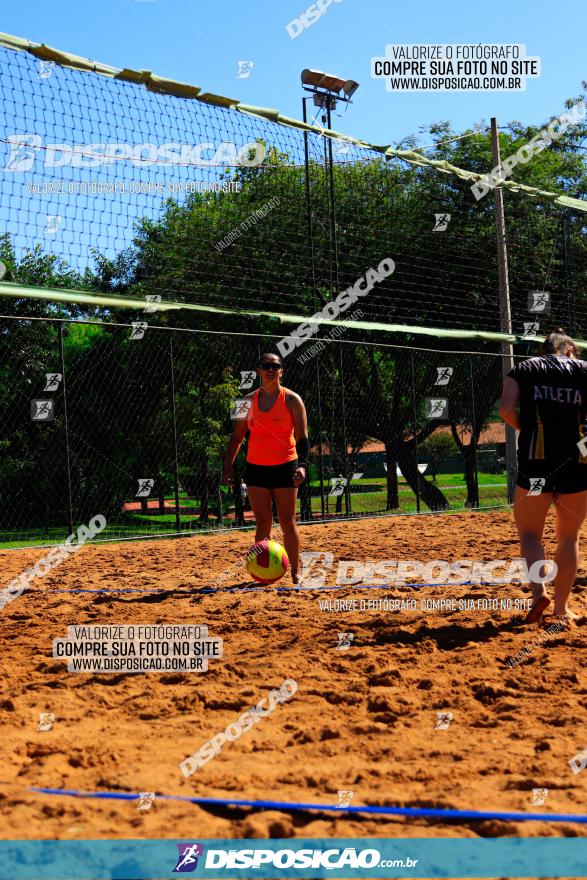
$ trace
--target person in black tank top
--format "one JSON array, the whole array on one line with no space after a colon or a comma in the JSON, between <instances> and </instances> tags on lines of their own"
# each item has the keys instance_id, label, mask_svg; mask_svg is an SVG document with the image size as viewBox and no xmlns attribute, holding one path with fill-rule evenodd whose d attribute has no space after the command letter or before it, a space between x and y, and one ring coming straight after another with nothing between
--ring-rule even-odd
<instances>
[{"instance_id":1,"label":"person in black tank top","mask_svg":"<svg viewBox=\"0 0 587 880\"><path fill-rule=\"evenodd\" d=\"M574 341L559 327L544 342L542 355L523 361L513 368L504 381L500 411L501 417L519 432L517 485L514 501L514 515L520 538L521 553L530 568L532 564L545 559L542 537L545 520L550 504L554 502L556 510L558 544L554 560L556 564L554 615L565 622L570 620L568 600L576 575L578 560L578 533L587 513L587 361L579 359ZM533 606L525 622L539 621L550 601L543 583L532 583Z\"/></svg>"},{"instance_id":2,"label":"person in black tank top","mask_svg":"<svg viewBox=\"0 0 587 880\"><path fill-rule=\"evenodd\" d=\"M518 364L508 375L516 381L519 387L519 412L520 434L518 444L518 485L529 490L531 478L544 478L545 482L542 491L567 494L587 490L587 459L577 444L585 435L585 422L587 414L587 362L573 356L550 354L531 358Z\"/></svg>"}]
</instances>

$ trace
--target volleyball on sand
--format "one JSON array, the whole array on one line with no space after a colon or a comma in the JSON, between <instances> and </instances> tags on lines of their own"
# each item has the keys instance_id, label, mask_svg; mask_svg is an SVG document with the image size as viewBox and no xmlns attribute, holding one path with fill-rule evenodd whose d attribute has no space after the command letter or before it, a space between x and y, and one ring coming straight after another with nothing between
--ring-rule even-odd
<instances>
[{"instance_id":1,"label":"volleyball on sand","mask_svg":"<svg viewBox=\"0 0 587 880\"><path fill-rule=\"evenodd\" d=\"M248 572L256 581L266 584L274 583L283 577L289 566L288 556L284 548L276 541L264 539L253 546L248 553L246 559L246 567Z\"/></svg>"}]
</instances>

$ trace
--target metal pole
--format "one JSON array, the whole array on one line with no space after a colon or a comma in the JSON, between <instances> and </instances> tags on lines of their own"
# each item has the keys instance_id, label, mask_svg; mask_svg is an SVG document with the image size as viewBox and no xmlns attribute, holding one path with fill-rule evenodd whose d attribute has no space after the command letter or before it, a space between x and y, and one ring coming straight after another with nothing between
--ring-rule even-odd
<instances>
[{"instance_id":1,"label":"metal pole","mask_svg":"<svg viewBox=\"0 0 587 880\"><path fill-rule=\"evenodd\" d=\"M320 354L318 353L316 360L317 393L318 409L319 456L320 468L320 482L321 510L322 518L325 519L325 504L324 481L324 468L323 445L322 420L321 403L321 394L320 375L319 360ZM311 494L310 496L310 505L311 503Z\"/></svg>"},{"instance_id":2,"label":"metal pole","mask_svg":"<svg viewBox=\"0 0 587 880\"><path fill-rule=\"evenodd\" d=\"M305 179L306 209L307 217L312 279L312 291L314 311L318 311L318 299L316 291L315 260L313 237L313 226L311 206L311 197L309 163L309 151L308 132L304 130ZM320 489L322 518L325 519L324 473L322 420L321 403L320 357L315 358L318 413L319 458L320 464ZM307 123L306 108L306 98L302 98L303 114L303 121ZM309 502L311 508L311 489L309 489ZM309 481L309 464L307 477Z\"/></svg>"},{"instance_id":3,"label":"metal pole","mask_svg":"<svg viewBox=\"0 0 587 880\"><path fill-rule=\"evenodd\" d=\"M418 464L418 456L417 433L417 415L416 406L414 354L413 349L410 351L411 357L412 392L413 427L415 448L416 476L416 501L417 513L420 513L420 497L419 480L420 478Z\"/></svg>"},{"instance_id":4,"label":"metal pole","mask_svg":"<svg viewBox=\"0 0 587 880\"><path fill-rule=\"evenodd\" d=\"M336 221L335 191L334 186L332 139L328 137L325 154L329 185L329 207L331 238L331 285L337 293L339 289L339 266ZM350 515L350 478L348 460L348 452L346 424L345 399L343 377L343 363L342 352L343 344L339 342L339 356L341 387L343 454L345 474L347 482L345 488L345 509L346 515ZM331 131L331 111L330 96L326 96L326 106L327 126Z\"/></svg>"},{"instance_id":5,"label":"metal pole","mask_svg":"<svg viewBox=\"0 0 587 880\"><path fill-rule=\"evenodd\" d=\"M61 321L58 326L58 333L61 368L64 411L64 424L66 455L66 461L69 513L69 534L74 534L71 474L70 453L69 442L68 419L67 407L66 384L63 336L63 324Z\"/></svg>"},{"instance_id":6,"label":"metal pole","mask_svg":"<svg viewBox=\"0 0 587 880\"><path fill-rule=\"evenodd\" d=\"M503 190L499 186L494 189L495 207L496 237L500 303L500 328L502 333L512 334L512 328L506 234ZM506 423L506 463L508 478L508 499L511 504L514 496L517 469L516 454L516 434L514 429ZM501 169L501 163L497 119L492 116L491 121L491 134L493 165L499 175ZM501 346L502 354L502 376L505 378L514 365L512 342L503 341Z\"/></svg>"},{"instance_id":7,"label":"metal pole","mask_svg":"<svg viewBox=\"0 0 587 880\"><path fill-rule=\"evenodd\" d=\"M349 472L347 443L346 430L346 411L344 381L343 356L342 357L343 343L339 341L339 362L340 376L341 398L341 410L343 429L343 440L345 452L344 456L346 477L345 494L345 506L346 516L350 515L351 509L351 476Z\"/></svg>"},{"instance_id":8,"label":"metal pole","mask_svg":"<svg viewBox=\"0 0 587 880\"><path fill-rule=\"evenodd\" d=\"M476 434L476 428L477 424L476 419L475 393L474 388L473 365L473 355L469 355L470 371L471 393L472 415L472 429L471 442ZM480 507L479 481L478 474L478 450L477 441L475 438L474 457L474 468L475 490L475 507Z\"/></svg>"},{"instance_id":9,"label":"metal pole","mask_svg":"<svg viewBox=\"0 0 587 880\"><path fill-rule=\"evenodd\" d=\"M173 431L174 457L175 511L176 527L178 534L181 530L180 504L179 497L179 469L178 454L175 391L174 362L173 339L173 335L170 335L170 354L171 404Z\"/></svg>"},{"instance_id":10,"label":"metal pole","mask_svg":"<svg viewBox=\"0 0 587 880\"><path fill-rule=\"evenodd\" d=\"M334 260L333 264L334 272L334 284L338 292L338 269L339 265L338 258L338 249L336 227L336 213L334 183L332 140L328 137L326 145L327 168L329 184L329 198L332 251ZM331 121L330 98L327 96L326 103L327 126L331 131Z\"/></svg>"},{"instance_id":11,"label":"metal pole","mask_svg":"<svg viewBox=\"0 0 587 880\"><path fill-rule=\"evenodd\" d=\"M305 177L305 186L306 208L311 266L312 280L312 289L313 303L315 310L317 307L317 302L315 272L315 262L313 236L313 223L311 207L310 173L309 170L309 151L308 132L304 130ZM302 98L303 118L304 123L307 123L306 98Z\"/></svg>"},{"instance_id":12,"label":"metal pole","mask_svg":"<svg viewBox=\"0 0 587 880\"><path fill-rule=\"evenodd\" d=\"M568 211L563 212L563 230L564 248L565 270L565 284L567 296L567 300L569 324L568 332L572 337L575 331L576 321L575 294L573 287L573 270L571 240L569 218Z\"/></svg>"}]
</instances>

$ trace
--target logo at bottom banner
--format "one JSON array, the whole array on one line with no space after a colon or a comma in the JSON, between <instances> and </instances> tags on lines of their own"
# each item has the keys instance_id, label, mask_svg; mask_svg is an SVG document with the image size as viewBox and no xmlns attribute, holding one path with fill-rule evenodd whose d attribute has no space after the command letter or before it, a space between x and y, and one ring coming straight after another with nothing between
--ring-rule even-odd
<instances>
[{"instance_id":1,"label":"logo at bottom banner","mask_svg":"<svg viewBox=\"0 0 587 880\"><path fill-rule=\"evenodd\" d=\"M176 844L179 853L175 867L172 872L183 873L189 873L195 871L198 865L199 860L203 854L204 848L202 844L198 843L184 843L180 844Z\"/></svg>"},{"instance_id":2,"label":"logo at bottom banner","mask_svg":"<svg viewBox=\"0 0 587 880\"><path fill-rule=\"evenodd\" d=\"M216 849L208 848L205 860L200 868L215 870L222 869L259 869L269 867L280 869L318 869L333 870L345 867L355 869L367 869L382 865L380 853L375 849L336 848L314 849L246 849ZM179 855L174 871L180 873L192 872L196 870L204 849L201 844L177 844ZM397 867L412 867L418 862L408 858L405 863L403 859L395 860Z\"/></svg>"}]
</instances>

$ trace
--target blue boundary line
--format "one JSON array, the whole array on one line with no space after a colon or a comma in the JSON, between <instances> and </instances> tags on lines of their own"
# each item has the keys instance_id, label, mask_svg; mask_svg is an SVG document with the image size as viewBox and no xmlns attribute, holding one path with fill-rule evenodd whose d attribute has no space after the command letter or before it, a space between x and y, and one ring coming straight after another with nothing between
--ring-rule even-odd
<instances>
[{"instance_id":1,"label":"blue boundary line","mask_svg":"<svg viewBox=\"0 0 587 880\"><path fill-rule=\"evenodd\" d=\"M144 593L155 593L166 592L165 588L147 589L140 588L102 589L89 589L77 588L67 589L63 588L44 591L42 592L53 593L133 593L137 592Z\"/></svg>"},{"instance_id":2,"label":"blue boundary line","mask_svg":"<svg viewBox=\"0 0 587 880\"><path fill-rule=\"evenodd\" d=\"M567 814L540 814L511 812L473 811L468 810L361 806L338 807L330 804L295 803L266 800L241 800L235 799L191 797L175 795L164 795L156 794L156 798L161 799L182 801L197 804L224 806L245 806L263 809L274 809L286 811L333 811L339 813L371 813L375 814L450 819L471 819L481 821L496 819L507 821L534 821L567 822L587 824L587 815ZM48 795L55 795L88 798L118 800L136 800L140 798L139 794L112 792L82 792L74 790L32 787L30 791Z\"/></svg>"},{"instance_id":3,"label":"blue boundary line","mask_svg":"<svg viewBox=\"0 0 587 880\"><path fill-rule=\"evenodd\" d=\"M166 593L171 592L169 588L145 589L147 588L95 589L74 588L68 589L64 588L42 591L45 593L144 593ZM229 592L240 591L244 592L262 590L267 588L261 587L249 586L251 587L237 587L227 588L225 591L214 588L200 588L175 590L171 591L176 594L194 595L194 593L199 594L207 594L219 592Z\"/></svg>"},{"instance_id":4,"label":"blue boundary line","mask_svg":"<svg viewBox=\"0 0 587 880\"><path fill-rule=\"evenodd\" d=\"M199 594L211 594L219 592L238 592L263 591L269 588L279 593L304 592L315 592L319 593L346 589L350 590L371 589L390 590L397 589L396 585L364 584L344 584L346 585L325 586L321 587L313 586L294 585L290 587L268 587L268 585L258 586L237 586L224 588L200 587L177 590L166 588L149 589L145 588L104 589L65 588L42 591L49 593L156 593L171 592L188 595ZM523 585L509 582L490 584L475 582L456 583L452 582L440 583L434 582L421 584L403 584L399 586L422 587L442 587L446 586L465 587L478 586L482 587L491 586L507 586L518 587Z\"/></svg>"}]
</instances>

